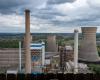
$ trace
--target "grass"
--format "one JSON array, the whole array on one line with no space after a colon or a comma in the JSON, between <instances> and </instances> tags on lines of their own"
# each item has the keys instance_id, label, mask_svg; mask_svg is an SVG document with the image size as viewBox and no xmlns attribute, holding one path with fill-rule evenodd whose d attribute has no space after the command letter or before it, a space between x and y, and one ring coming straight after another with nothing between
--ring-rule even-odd
<instances>
[{"instance_id":1,"label":"grass","mask_svg":"<svg viewBox=\"0 0 100 80\"><path fill-rule=\"evenodd\" d=\"M89 64L88 67L95 73L99 73L100 75L100 64Z\"/></svg>"}]
</instances>

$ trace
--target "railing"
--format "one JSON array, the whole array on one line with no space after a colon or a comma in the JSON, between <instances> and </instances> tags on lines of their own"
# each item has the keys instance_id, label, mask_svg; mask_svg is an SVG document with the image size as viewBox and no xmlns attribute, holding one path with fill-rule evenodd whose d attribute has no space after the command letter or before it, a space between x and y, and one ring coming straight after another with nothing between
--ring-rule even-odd
<instances>
[{"instance_id":1,"label":"railing","mask_svg":"<svg viewBox=\"0 0 100 80\"><path fill-rule=\"evenodd\" d=\"M0 74L0 80L82 80L80 79L85 80L100 80L100 75L96 74L71 74L73 73L69 74L63 74L59 73L61 74Z\"/></svg>"}]
</instances>

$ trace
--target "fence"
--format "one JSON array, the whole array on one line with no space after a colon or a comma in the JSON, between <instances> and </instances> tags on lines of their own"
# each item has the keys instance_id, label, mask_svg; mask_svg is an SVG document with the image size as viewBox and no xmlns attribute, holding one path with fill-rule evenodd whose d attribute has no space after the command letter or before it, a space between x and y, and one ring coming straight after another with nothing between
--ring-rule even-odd
<instances>
[{"instance_id":1,"label":"fence","mask_svg":"<svg viewBox=\"0 0 100 80\"><path fill-rule=\"evenodd\" d=\"M0 80L63 80L61 79L66 80L82 80L80 79L85 80L100 80L100 78L99 74L0 74Z\"/></svg>"}]
</instances>

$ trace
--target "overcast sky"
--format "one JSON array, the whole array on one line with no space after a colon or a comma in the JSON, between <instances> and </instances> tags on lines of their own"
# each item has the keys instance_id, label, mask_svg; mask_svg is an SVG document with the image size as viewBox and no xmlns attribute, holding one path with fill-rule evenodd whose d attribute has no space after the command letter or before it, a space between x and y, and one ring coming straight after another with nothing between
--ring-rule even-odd
<instances>
[{"instance_id":1,"label":"overcast sky","mask_svg":"<svg viewBox=\"0 0 100 80\"><path fill-rule=\"evenodd\" d=\"M81 32L81 28L80 27L98 27L97 33L98 32L100 32L100 27L99 29L100 23L100 0L0 0L0 33L3 32L7 32L11 33L12 32L16 32L20 33L21 32L25 32L25 28L24 11L26 9L30 9L31 13L31 32L33 33L38 32L38 33L42 32L46 33L50 32L51 33L56 32L61 33L65 33L74 32L74 29L79 29L80 33Z\"/></svg>"}]
</instances>

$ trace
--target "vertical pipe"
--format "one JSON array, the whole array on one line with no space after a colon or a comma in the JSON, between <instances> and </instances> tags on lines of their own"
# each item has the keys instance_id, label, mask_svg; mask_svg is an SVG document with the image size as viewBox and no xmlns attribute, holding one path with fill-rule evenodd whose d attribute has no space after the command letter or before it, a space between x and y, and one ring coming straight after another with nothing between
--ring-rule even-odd
<instances>
[{"instance_id":1,"label":"vertical pipe","mask_svg":"<svg viewBox=\"0 0 100 80\"><path fill-rule=\"evenodd\" d=\"M75 33L74 38L74 74L77 74L78 72L78 30L74 30L74 35Z\"/></svg>"},{"instance_id":2,"label":"vertical pipe","mask_svg":"<svg viewBox=\"0 0 100 80\"><path fill-rule=\"evenodd\" d=\"M21 72L21 41L19 41L19 72Z\"/></svg>"},{"instance_id":3,"label":"vertical pipe","mask_svg":"<svg viewBox=\"0 0 100 80\"><path fill-rule=\"evenodd\" d=\"M30 38L30 11L29 10L25 10L25 28L26 26L25 33L25 73L31 73L31 58L30 45L30 41L31 43Z\"/></svg>"},{"instance_id":4,"label":"vertical pipe","mask_svg":"<svg viewBox=\"0 0 100 80\"><path fill-rule=\"evenodd\" d=\"M45 44L46 43L42 42L42 66L46 65L45 64Z\"/></svg>"}]
</instances>

